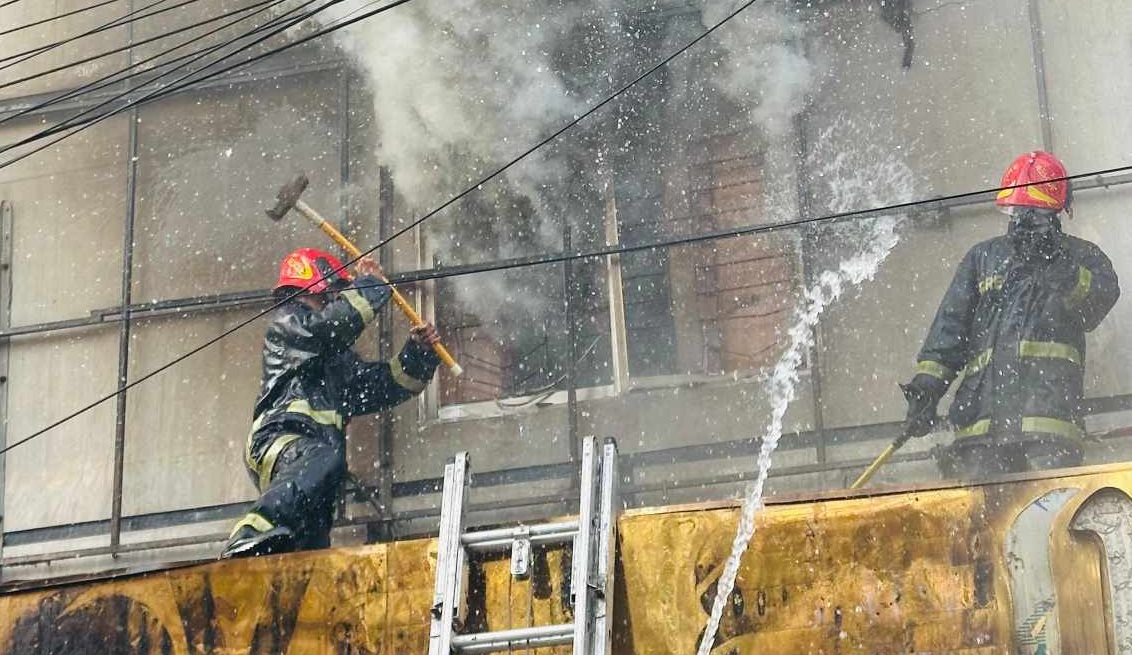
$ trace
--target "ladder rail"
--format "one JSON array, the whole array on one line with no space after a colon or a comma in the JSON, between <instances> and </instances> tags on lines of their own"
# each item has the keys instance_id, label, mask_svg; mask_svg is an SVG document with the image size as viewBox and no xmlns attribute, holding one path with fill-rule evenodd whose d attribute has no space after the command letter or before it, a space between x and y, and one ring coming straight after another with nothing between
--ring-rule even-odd
<instances>
[{"instance_id":1,"label":"ladder rail","mask_svg":"<svg viewBox=\"0 0 1132 655\"><path fill-rule=\"evenodd\" d=\"M594 553L594 521L596 482L595 441L591 436L584 440L582 447L580 498L578 525L578 533L575 539L573 551L573 564L571 584L571 595L573 602L574 626L573 653L577 655L588 654L592 635L592 625L589 619L592 599L592 580Z\"/></svg>"},{"instance_id":2,"label":"ladder rail","mask_svg":"<svg viewBox=\"0 0 1132 655\"><path fill-rule=\"evenodd\" d=\"M468 454L460 452L445 468L433 603L431 617L429 655L469 655L509 650L521 650L571 644L574 655L609 655L611 640L611 621L617 527L620 506L616 443L607 438L599 451L594 437L588 436L582 443L578 520L464 532L465 511L469 474ZM531 544L570 543L572 554L570 593L573 622L556 625L545 625L469 634L453 634L462 617L467 557L474 552L490 552L512 547L512 574L522 576L527 570L523 553Z\"/></svg>"},{"instance_id":3,"label":"ladder rail","mask_svg":"<svg viewBox=\"0 0 1132 655\"><path fill-rule=\"evenodd\" d=\"M460 595L463 559L460 538L462 527L466 486L467 452L460 452L445 468L445 477L442 498L441 517L433 605L431 609L431 618L429 655L449 655L452 651L452 633Z\"/></svg>"},{"instance_id":4,"label":"ladder rail","mask_svg":"<svg viewBox=\"0 0 1132 655\"><path fill-rule=\"evenodd\" d=\"M616 554L618 538L618 520L620 512L620 477L618 465L619 457L616 442L612 439L605 439L602 450L600 489L600 505L598 510L600 539L598 548L596 577L598 590L594 608L595 624L593 629L592 654L597 655L609 655L612 647L612 618L614 605Z\"/></svg>"}]
</instances>

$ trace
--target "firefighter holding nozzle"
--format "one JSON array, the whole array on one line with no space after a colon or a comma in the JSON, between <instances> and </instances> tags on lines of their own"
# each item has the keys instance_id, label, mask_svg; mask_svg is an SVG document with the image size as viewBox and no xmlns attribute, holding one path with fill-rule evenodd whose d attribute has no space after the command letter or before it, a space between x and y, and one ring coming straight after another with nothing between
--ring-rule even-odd
<instances>
[{"instance_id":1,"label":"firefighter holding nozzle","mask_svg":"<svg viewBox=\"0 0 1132 655\"><path fill-rule=\"evenodd\" d=\"M919 355L915 377L903 387L908 404L904 434L919 437L931 431L939 401L956 378L961 378L948 417L955 430L955 440L939 454L939 468L945 477L972 480L1000 474L1079 465L1083 459L1083 395L1086 333L1095 329L1119 298L1119 282L1108 257L1094 243L1063 233L1061 216L1071 214L1072 189L1062 162L1047 152L1035 151L1018 156L1004 173L996 203L1010 218L1006 234L975 245L963 258L940 305Z\"/></svg>"}]
</instances>

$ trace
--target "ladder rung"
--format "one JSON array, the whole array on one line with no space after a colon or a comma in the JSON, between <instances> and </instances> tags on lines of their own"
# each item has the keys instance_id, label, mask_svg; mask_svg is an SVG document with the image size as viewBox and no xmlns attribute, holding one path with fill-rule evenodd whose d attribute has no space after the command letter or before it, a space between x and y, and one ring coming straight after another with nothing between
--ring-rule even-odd
<instances>
[{"instance_id":1,"label":"ladder rung","mask_svg":"<svg viewBox=\"0 0 1132 655\"><path fill-rule=\"evenodd\" d=\"M453 649L465 653L486 653L515 648L525 648L544 647L567 644L573 640L574 624L561 624L563 625L539 626L473 634L459 635L452 638Z\"/></svg>"},{"instance_id":2,"label":"ladder rung","mask_svg":"<svg viewBox=\"0 0 1132 655\"><path fill-rule=\"evenodd\" d=\"M571 645L574 655L609 655L614 562L619 502L617 495L617 449L612 439L607 439L598 454L596 437L588 436L582 441L579 483L579 512L576 520L464 532L468 468L467 452L462 452L446 467L437 556L436 579L429 636L429 655L468 655ZM465 623L465 585L468 577L467 560L470 553L511 549L511 569L514 576L530 575L530 546L566 543L571 561L569 595L573 610L572 623L519 628L492 632L458 635L453 634L457 626Z\"/></svg>"},{"instance_id":3,"label":"ladder rung","mask_svg":"<svg viewBox=\"0 0 1132 655\"><path fill-rule=\"evenodd\" d=\"M495 529L469 533L461 535L461 544L471 551L483 551L509 547L516 538L526 538L533 544L540 544L560 542L572 539L578 532L578 521L563 522L543 524L514 528Z\"/></svg>"}]
</instances>

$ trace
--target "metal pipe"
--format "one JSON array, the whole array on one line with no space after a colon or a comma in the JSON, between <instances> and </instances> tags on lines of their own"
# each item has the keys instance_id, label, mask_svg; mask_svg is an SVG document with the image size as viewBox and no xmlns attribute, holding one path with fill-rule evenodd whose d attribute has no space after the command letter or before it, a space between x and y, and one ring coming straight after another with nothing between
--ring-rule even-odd
<instances>
[{"instance_id":1,"label":"metal pipe","mask_svg":"<svg viewBox=\"0 0 1132 655\"><path fill-rule=\"evenodd\" d=\"M828 459L822 403L821 369L822 333L821 327L824 323L817 323L811 329L813 344L807 351L810 361L811 410L813 414L813 429L817 436L816 453L816 462L823 463ZM814 254L817 249L817 239L815 235L815 226L806 226L800 233L801 241L802 279L805 287L809 288L815 274ZM801 165L796 180L797 204L800 216L809 216L813 209L813 204L809 189L811 181L806 167ZM808 115L808 111L801 111L794 121L797 140L797 153L799 161L805 162L808 152L808 142L806 138L805 121Z\"/></svg>"},{"instance_id":2,"label":"metal pipe","mask_svg":"<svg viewBox=\"0 0 1132 655\"><path fill-rule=\"evenodd\" d=\"M574 308L572 288L574 270L572 261L563 261L563 275L564 309L567 332L569 356L566 365L567 403L567 444L569 451L569 461L574 464L580 460L581 447L578 426L577 373L577 328L574 316ZM573 250L571 225L564 221L563 240L564 250L569 251ZM578 483L577 473L571 476L572 488L576 488Z\"/></svg>"},{"instance_id":3,"label":"metal pipe","mask_svg":"<svg viewBox=\"0 0 1132 655\"><path fill-rule=\"evenodd\" d=\"M215 311L234 309L246 306L267 304L272 301L269 291L255 291L234 293L129 305L125 310L119 307L92 310L89 317L67 319L0 329L0 339L41 334L64 330L105 325L121 322L127 313L132 320L174 315L189 316Z\"/></svg>"},{"instance_id":4,"label":"metal pipe","mask_svg":"<svg viewBox=\"0 0 1132 655\"><path fill-rule=\"evenodd\" d=\"M553 253L494 261L487 265L483 263L448 267L435 267L391 275L389 280L394 284L404 284L434 279L498 270L505 268L554 263L565 257L585 258L592 257L617 257L618 244L610 244L606 248L585 253ZM204 312L231 309L248 305L269 303L271 299L268 291L252 291L230 294L223 294L140 304L127 308L132 318L161 316L175 314L193 315ZM101 325L122 320L121 307L98 310L95 317L41 323L0 330L0 339L46 333L54 331ZM1074 193L1090 189L1116 187L1132 182L1132 172L1105 176L1101 175L1074 180ZM947 209L985 204L994 201L993 191L980 196L946 201L934 201L923 204L914 213L936 213ZM883 215L882 210L853 217L862 219ZM760 226L747 226L753 229Z\"/></svg>"},{"instance_id":5,"label":"metal pipe","mask_svg":"<svg viewBox=\"0 0 1132 655\"><path fill-rule=\"evenodd\" d=\"M1035 72L1039 117L1043 148L1048 151L1052 149L1052 128L1050 116L1050 107L1046 76L1046 69L1044 57L1044 42L1038 0L1029 0L1029 16L1031 36L1031 42Z\"/></svg>"},{"instance_id":6,"label":"metal pipe","mask_svg":"<svg viewBox=\"0 0 1132 655\"><path fill-rule=\"evenodd\" d=\"M556 543L570 540L577 534L579 526L578 521L569 521L534 525L511 528L487 530L461 535L461 545L471 551L482 552L510 547L513 540L521 537L527 539L533 544L541 544Z\"/></svg>"},{"instance_id":7,"label":"metal pipe","mask_svg":"<svg viewBox=\"0 0 1132 655\"><path fill-rule=\"evenodd\" d=\"M56 561L92 556L109 555L115 556L119 554L131 552L141 552L160 549L209 544L226 541L230 536L226 533L167 539L126 544L121 544L116 547L104 546L63 551L45 554L11 557L0 560L0 567L40 564L44 564ZM214 561L214 556L211 556L205 561Z\"/></svg>"},{"instance_id":8,"label":"metal pipe","mask_svg":"<svg viewBox=\"0 0 1132 655\"><path fill-rule=\"evenodd\" d=\"M110 554L116 558L121 536L127 396L125 389L128 382L131 323L127 309L120 324L119 336L117 384L120 390L116 397L116 409L110 528ZM123 241L121 284L121 306L127 308L131 305L134 228L136 212L136 199L139 108L135 105L128 114L128 142L125 197L126 207ZM127 34L127 43L133 43L133 26L131 22ZM133 51L131 47L127 51L127 65L133 61ZM134 0L129 0L130 11L134 6Z\"/></svg>"},{"instance_id":9,"label":"metal pipe","mask_svg":"<svg viewBox=\"0 0 1132 655\"><path fill-rule=\"evenodd\" d=\"M611 375L615 393L621 394L629 385L628 363L627 328L621 265L620 255L612 255L606 259L607 290L609 305L609 316L611 340ZM619 232L616 201L612 179L605 181L604 218L605 246L616 249L619 245Z\"/></svg>"},{"instance_id":10,"label":"metal pipe","mask_svg":"<svg viewBox=\"0 0 1132 655\"><path fill-rule=\"evenodd\" d=\"M13 219L12 205L9 201L0 200L0 331L9 326L12 292L12 241ZM6 431L9 420L9 412L7 400L9 365L9 354L10 344L0 342L0 450L6 446ZM3 516L5 481L6 456L0 453L0 562L3 554L3 541L2 537L4 522Z\"/></svg>"},{"instance_id":11,"label":"metal pipe","mask_svg":"<svg viewBox=\"0 0 1132 655\"><path fill-rule=\"evenodd\" d=\"M530 537L527 541L533 545L541 545L559 543L572 540L579 532L575 529L559 533L546 534ZM474 552L488 552L508 549L512 546L513 540L509 538L486 541L479 541L472 545L467 546L467 550Z\"/></svg>"},{"instance_id":12,"label":"metal pipe","mask_svg":"<svg viewBox=\"0 0 1132 655\"><path fill-rule=\"evenodd\" d=\"M453 650L464 653L486 653L512 649L525 649L566 644L572 642L573 624L542 626L505 630L487 633L457 635L452 638Z\"/></svg>"},{"instance_id":13,"label":"metal pipe","mask_svg":"<svg viewBox=\"0 0 1132 655\"><path fill-rule=\"evenodd\" d=\"M393 459L394 420L392 412L380 412L377 445L377 473L378 495L383 504L382 518L387 519L393 496ZM384 239L394 231L394 210L393 203L394 187L391 173L388 167L380 166L378 172L378 231L379 239ZM383 319L380 324L379 345L379 359L387 361L396 355L394 344L393 321ZM380 264L385 271L393 267L393 248L381 248L378 254ZM381 535L382 541L393 540L393 533Z\"/></svg>"}]
</instances>

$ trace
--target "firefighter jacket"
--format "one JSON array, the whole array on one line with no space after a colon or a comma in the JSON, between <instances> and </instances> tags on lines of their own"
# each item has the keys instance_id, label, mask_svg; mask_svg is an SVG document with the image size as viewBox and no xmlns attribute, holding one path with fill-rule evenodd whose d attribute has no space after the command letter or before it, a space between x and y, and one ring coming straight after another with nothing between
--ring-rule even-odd
<instances>
[{"instance_id":1,"label":"firefighter jacket","mask_svg":"<svg viewBox=\"0 0 1132 655\"><path fill-rule=\"evenodd\" d=\"M965 255L941 304L919 356L917 371L940 380L943 391L959 374L963 375L948 415L959 438L987 435L1026 439L1068 439L1080 444L1083 422L1081 411L1085 357L1085 333L1095 329L1119 297L1118 279L1107 256L1093 243L1060 233L1060 242L1051 258L1028 263L1015 256L1008 236L997 237L976 245Z\"/></svg>"},{"instance_id":2,"label":"firefighter jacket","mask_svg":"<svg viewBox=\"0 0 1132 655\"><path fill-rule=\"evenodd\" d=\"M265 333L262 384L254 410L254 420L245 455L249 470L270 474L275 458L289 442L301 435L324 439L337 446L344 445L346 426L351 417L371 413L394 406L421 392L434 373L438 360L431 348L410 339L396 358L388 362L368 362L359 357L350 349L365 327L389 299L391 291L376 278L360 277L320 311L294 300L276 310Z\"/></svg>"}]
</instances>

